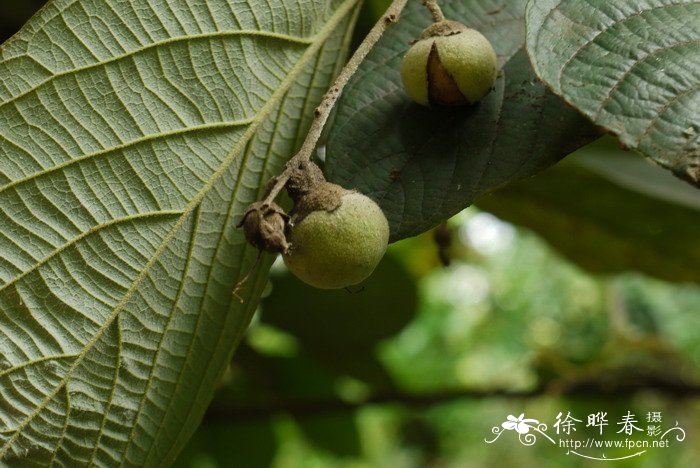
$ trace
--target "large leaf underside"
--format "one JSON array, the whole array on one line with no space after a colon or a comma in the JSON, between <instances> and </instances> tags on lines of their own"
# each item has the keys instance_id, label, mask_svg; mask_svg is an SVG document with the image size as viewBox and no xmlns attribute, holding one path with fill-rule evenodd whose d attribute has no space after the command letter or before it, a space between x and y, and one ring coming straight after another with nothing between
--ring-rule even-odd
<instances>
[{"instance_id":1,"label":"large leaf underside","mask_svg":"<svg viewBox=\"0 0 700 468\"><path fill-rule=\"evenodd\" d=\"M235 345L247 325L265 281L270 258L264 260L236 299L231 290L253 265L256 255L234 227L245 206L259 197L261 184L279 169L301 140L313 109L335 72L348 42L357 1L271 0L256 2L218 0L126 1L98 0L54 0L0 50L0 422L0 461L18 465L155 465L170 462L197 425Z\"/></svg>"},{"instance_id":2,"label":"large leaf underside","mask_svg":"<svg viewBox=\"0 0 700 468\"><path fill-rule=\"evenodd\" d=\"M634 0L628 1L590 0L539 0L530 2L527 13L528 34L527 46L537 73L551 88L599 125L616 134L624 144L641 152L687 181L700 187L700 62L700 2L688 0Z\"/></svg>"},{"instance_id":3,"label":"large leaf underside","mask_svg":"<svg viewBox=\"0 0 700 468\"><path fill-rule=\"evenodd\" d=\"M616 273L634 270L669 281L687 281L700 282L700 251L697 240L700 236L700 192L672 175L660 167L649 163L634 153L628 154L596 143L594 147L584 148L564 161L532 178L517 182L476 201L478 207L492 212L501 218L532 229L549 242L552 246L584 268L597 273Z\"/></svg>"},{"instance_id":4,"label":"large leaf underside","mask_svg":"<svg viewBox=\"0 0 700 468\"><path fill-rule=\"evenodd\" d=\"M383 209L390 223L392 241L423 232L469 205L477 196L495 189L508 182L531 175L554 163L595 136L595 131L577 112L569 108L538 81L523 49L525 34L524 11L526 1L454 0L441 2L446 16L479 30L490 39L498 55L502 71L493 91L476 106L451 109L439 108L428 109L411 102L404 92L398 72L401 60L410 44L430 22L430 16L420 2L410 2L399 23L388 31L369 55L349 84L340 100L335 121L329 136L326 167L329 178L348 188L355 188L375 198Z\"/></svg>"}]
</instances>

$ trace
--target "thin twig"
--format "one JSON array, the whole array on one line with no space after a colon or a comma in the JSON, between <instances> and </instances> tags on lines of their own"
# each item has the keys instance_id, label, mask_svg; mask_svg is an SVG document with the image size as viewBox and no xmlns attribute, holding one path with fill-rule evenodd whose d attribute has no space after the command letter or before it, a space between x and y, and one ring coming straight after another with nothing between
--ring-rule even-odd
<instances>
[{"instance_id":1,"label":"thin twig","mask_svg":"<svg viewBox=\"0 0 700 468\"><path fill-rule=\"evenodd\" d=\"M394 0L385 13L373 27L344 67L329 90L324 96L320 104L315 110L315 115L306 137L300 149L287 163L283 172L271 180L267 194L263 202L269 204L274 200L286 184L293 171L301 164L310 160L330 114L343 89L372 48L379 40L389 25L397 21L408 0Z\"/></svg>"},{"instance_id":2,"label":"thin twig","mask_svg":"<svg viewBox=\"0 0 700 468\"><path fill-rule=\"evenodd\" d=\"M255 263L253 265L244 277L244 278L237 282L232 293L235 298L239 300L242 305L244 302L243 298L239 294L242 288L259 264L263 254L263 250L259 250Z\"/></svg>"},{"instance_id":3,"label":"thin twig","mask_svg":"<svg viewBox=\"0 0 700 468\"><path fill-rule=\"evenodd\" d=\"M427 8L430 12L433 18L434 22L444 21L445 17L440 7L437 3L437 0L423 0L422 2Z\"/></svg>"}]
</instances>

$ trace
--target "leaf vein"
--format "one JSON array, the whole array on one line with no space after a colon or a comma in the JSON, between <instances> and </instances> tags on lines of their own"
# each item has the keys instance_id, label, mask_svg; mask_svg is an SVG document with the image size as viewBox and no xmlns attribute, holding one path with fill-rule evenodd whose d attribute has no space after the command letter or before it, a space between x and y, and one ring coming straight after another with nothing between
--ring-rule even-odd
<instances>
[{"instance_id":1,"label":"leaf vein","mask_svg":"<svg viewBox=\"0 0 700 468\"><path fill-rule=\"evenodd\" d=\"M556 82L560 84L564 72L570 65L580 54L584 50L594 43L597 38L607 32L613 27L626 22L630 20L660 9L664 10L668 8L680 6L681 7L689 6L700 2L692 2L691 4L685 3L670 3L665 5L661 5L649 8L642 9L633 15L631 15L618 19L609 18L613 21L595 34L579 47L575 52L562 66L559 72Z\"/></svg>"},{"instance_id":2,"label":"leaf vein","mask_svg":"<svg viewBox=\"0 0 700 468\"><path fill-rule=\"evenodd\" d=\"M12 285L18 282L28 275L37 270L57 255L91 235L113 226L128 222L159 217L168 217L181 215L183 211L162 211L156 212L141 213L114 219L104 223L94 226L88 230L66 243L56 249L44 258L38 261L30 268L6 283L0 286L0 293Z\"/></svg>"},{"instance_id":3,"label":"leaf vein","mask_svg":"<svg viewBox=\"0 0 700 468\"><path fill-rule=\"evenodd\" d=\"M86 160L91 160L101 156L120 151L144 143L179 135L192 133L203 130L222 129L244 126L251 124L255 119L252 118L235 121L220 122L187 127L167 132L148 135L114 147L75 158L52 167L43 170L36 173L0 187L0 194L5 191L30 181L54 172L60 171L69 166L77 164Z\"/></svg>"},{"instance_id":4,"label":"leaf vein","mask_svg":"<svg viewBox=\"0 0 700 468\"><path fill-rule=\"evenodd\" d=\"M666 45L657 49L632 63L626 71L619 78L596 110L592 114L594 119L599 118L600 114L611 100L613 95L619 87L634 70L639 65L654 57L659 54L675 48L692 44L696 44L700 43L700 38L698 39L684 41Z\"/></svg>"},{"instance_id":5,"label":"leaf vein","mask_svg":"<svg viewBox=\"0 0 700 468\"><path fill-rule=\"evenodd\" d=\"M114 62L135 56L151 49L156 49L163 46L183 42L188 42L218 38L241 37L268 38L276 39L295 44L307 45L313 43L316 38L313 36L306 38L258 30L240 30L236 31L215 32L198 35L188 35L156 41L125 53L105 60L79 67L73 67L73 68L55 73L50 77L43 81L3 102L0 103L0 108L19 99L24 96L33 92L45 84L63 76L76 74L88 70L101 67Z\"/></svg>"}]
</instances>

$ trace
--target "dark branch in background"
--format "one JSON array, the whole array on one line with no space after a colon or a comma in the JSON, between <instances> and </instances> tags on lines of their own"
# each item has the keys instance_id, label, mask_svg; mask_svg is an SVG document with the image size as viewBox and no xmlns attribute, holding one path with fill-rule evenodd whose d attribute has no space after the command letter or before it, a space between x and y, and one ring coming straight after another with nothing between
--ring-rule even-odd
<instances>
[{"instance_id":1,"label":"dark branch in background","mask_svg":"<svg viewBox=\"0 0 700 468\"><path fill-rule=\"evenodd\" d=\"M450 249L453 238L452 232L446 221L445 221L433 230L433 240L437 247L437 253L441 263L445 267L450 266L451 262Z\"/></svg>"},{"instance_id":2,"label":"dark branch in background","mask_svg":"<svg viewBox=\"0 0 700 468\"><path fill-rule=\"evenodd\" d=\"M514 392L500 389L488 391L470 390L456 390L424 394L410 394L395 392L389 392L372 396L360 402L349 402L332 398L321 400L288 402L284 401L273 401L263 405L244 408L222 408L210 407L205 416L205 422L221 423L248 420L265 419L281 413L305 416L357 410L367 405L395 405L419 409L460 400L493 398L516 399L526 399L534 397L554 397L569 396L599 398L613 398L630 397L641 392L659 392L665 397L673 397L677 399L694 398L700 397L700 386L662 380L651 380L640 385L619 385L613 388L608 388L600 382L589 382L553 391L552 386L539 387L529 391L518 391Z\"/></svg>"}]
</instances>

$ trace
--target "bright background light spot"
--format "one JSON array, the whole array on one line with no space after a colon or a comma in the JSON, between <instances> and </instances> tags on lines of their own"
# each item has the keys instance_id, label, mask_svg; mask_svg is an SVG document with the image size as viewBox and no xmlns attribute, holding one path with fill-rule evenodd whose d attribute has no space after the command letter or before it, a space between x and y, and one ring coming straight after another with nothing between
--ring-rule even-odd
<instances>
[{"instance_id":1,"label":"bright background light spot","mask_svg":"<svg viewBox=\"0 0 700 468\"><path fill-rule=\"evenodd\" d=\"M459 235L462 242L469 245L480 253L486 255L490 255L508 249L514 243L515 237L515 230L513 226L500 220L489 213L481 212L475 214L466 221L459 229Z\"/></svg>"},{"instance_id":2,"label":"bright background light spot","mask_svg":"<svg viewBox=\"0 0 700 468\"><path fill-rule=\"evenodd\" d=\"M482 269L469 265L460 264L440 273L436 279L441 286L439 292L449 304L456 308L462 308L465 306L480 303L488 298L490 291L490 284L487 275Z\"/></svg>"}]
</instances>

